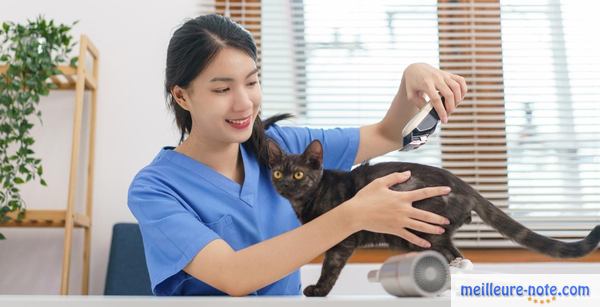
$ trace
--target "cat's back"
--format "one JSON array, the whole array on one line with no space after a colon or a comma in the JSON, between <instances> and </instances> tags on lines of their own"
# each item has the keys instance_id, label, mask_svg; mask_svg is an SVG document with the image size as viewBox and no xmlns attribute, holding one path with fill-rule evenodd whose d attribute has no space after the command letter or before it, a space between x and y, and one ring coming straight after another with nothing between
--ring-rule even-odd
<instances>
[{"instance_id":1,"label":"cat's back","mask_svg":"<svg viewBox=\"0 0 600 307\"><path fill-rule=\"evenodd\" d=\"M381 162L383 163L370 164L366 163L359 166L352 170L352 175L359 186L363 186L376 179L395 172L400 172L411 171L411 177L404 183L393 189L405 191L434 186L449 186L453 188L458 187L464 188L465 183L455 175L444 169L432 166L421 164L406 162Z\"/></svg>"}]
</instances>

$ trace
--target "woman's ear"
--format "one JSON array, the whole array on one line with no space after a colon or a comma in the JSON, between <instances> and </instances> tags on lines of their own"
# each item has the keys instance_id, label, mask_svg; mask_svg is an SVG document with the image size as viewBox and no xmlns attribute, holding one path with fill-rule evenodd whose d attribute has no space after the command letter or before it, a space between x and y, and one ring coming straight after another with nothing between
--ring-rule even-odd
<instances>
[{"instance_id":1,"label":"woman's ear","mask_svg":"<svg viewBox=\"0 0 600 307\"><path fill-rule=\"evenodd\" d=\"M177 85L176 85L172 88L171 93L172 97L173 97L179 106L185 110L188 111L190 110L189 97L185 89Z\"/></svg>"},{"instance_id":2,"label":"woman's ear","mask_svg":"<svg viewBox=\"0 0 600 307\"><path fill-rule=\"evenodd\" d=\"M271 139L267 139L268 149L268 159L269 167L273 167L275 163L276 163L280 161L283 154L283 153L281 149L276 142Z\"/></svg>"}]
</instances>

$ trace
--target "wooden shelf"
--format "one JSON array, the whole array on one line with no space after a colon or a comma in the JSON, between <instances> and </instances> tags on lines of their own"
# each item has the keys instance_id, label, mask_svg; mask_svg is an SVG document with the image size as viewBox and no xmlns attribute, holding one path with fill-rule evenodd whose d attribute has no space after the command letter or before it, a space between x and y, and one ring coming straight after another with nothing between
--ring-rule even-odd
<instances>
[{"instance_id":1,"label":"wooden shelf","mask_svg":"<svg viewBox=\"0 0 600 307\"><path fill-rule=\"evenodd\" d=\"M57 67L62 73L50 77L51 82L57 86L57 90L74 90L76 87L78 75L77 68L65 65L61 65ZM94 77L89 74L84 67L85 85L85 90L95 90L97 82ZM0 74L5 73L8 69L8 65L0 65Z\"/></svg>"},{"instance_id":2,"label":"wooden shelf","mask_svg":"<svg viewBox=\"0 0 600 307\"><path fill-rule=\"evenodd\" d=\"M92 207L94 163L96 114L97 106L97 88L99 61L99 53L87 36L81 34L79 44L79 51L77 67L65 65L58 66L59 74L50 77L48 81L56 85L58 90L66 90L73 91L75 95L74 101L72 140L70 155L69 182L65 207L57 210L27 209L24 218L20 221L16 221L16 214L9 214L11 221L1 224L0 227L10 227L23 228L27 227L40 228L64 228L64 242L60 294L65 295L69 294L69 285L73 231L75 227L83 230L83 251L82 255L83 263L81 282L82 282L82 294L87 295L89 291L89 279L91 239ZM78 170L81 166L80 155L82 144L83 123L88 125L87 164L85 168L87 174L84 212L80 213L75 211L76 201L75 193L81 184L78 180ZM84 119L84 104L89 107L89 117ZM0 75L8 70L10 66L4 65L0 67ZM85 95L86 89L90 94L90 99L86 102ZM90 71L85 67L89 58L91 66ZM65 114L66 118L72 114Z\"/></svg>"},{"instance_id":3,"label":"wooden shelf","mask_svg":"<svg viewBox=\"0 0 600 307\"><path fill-rule=\"evenodd\" d=\"M27 210L24 219L17 221L15 212L7 215L13 219L6 223L2 224L2 227L58 227L60 228L65 227L66 223L67 210ZM90 227L90 220L88 216L76 213L73 215L74 227L79 228L86 228Z\"/></svg>"}]
</instances>

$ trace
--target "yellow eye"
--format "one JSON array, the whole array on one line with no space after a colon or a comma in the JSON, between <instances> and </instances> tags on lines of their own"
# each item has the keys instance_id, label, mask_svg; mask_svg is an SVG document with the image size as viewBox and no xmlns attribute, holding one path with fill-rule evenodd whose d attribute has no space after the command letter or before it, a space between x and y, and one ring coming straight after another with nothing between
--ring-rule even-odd
<instances>
[{"instance_id":1,"label":"yellow eye","mask_svg":"<svg viewBox=\"0 0 600 307\"><path fill-rule=\"evenodd\" d=\"M276 179L281 179L282 177L282 173L279 171L274 171L273 173L273 177Z\"/></svg>"},{"instance_id":2,"label":"yellow eye","mask_svg":"<svg viewBox=\"0 0 600 307\"><path fill-rule=\"evenodd\" d=\"M304 175L303 172L299 171L298 171L294 173L294 179L298 180L302 179Z\"/></svg>"}]
</instances>

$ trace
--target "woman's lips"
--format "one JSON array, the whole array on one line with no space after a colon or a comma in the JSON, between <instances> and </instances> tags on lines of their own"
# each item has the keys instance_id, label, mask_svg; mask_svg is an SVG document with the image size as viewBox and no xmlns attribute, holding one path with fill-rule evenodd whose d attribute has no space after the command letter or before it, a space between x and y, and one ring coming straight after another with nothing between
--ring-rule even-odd
<instances>
[{"instance_id":1,"label":"woman's lips","mask_svg":"<svg viewBox=\"0 0 600 307\"><path fill-rule=\"evenodd\" d=\"M241 119L234 119L236 120L230 119L229 119L224 120L234 128L239 129L243 129L247 128L250 124L251 120L251 116L248 116L248 117Z\"/></svg>"}]
</instances>

